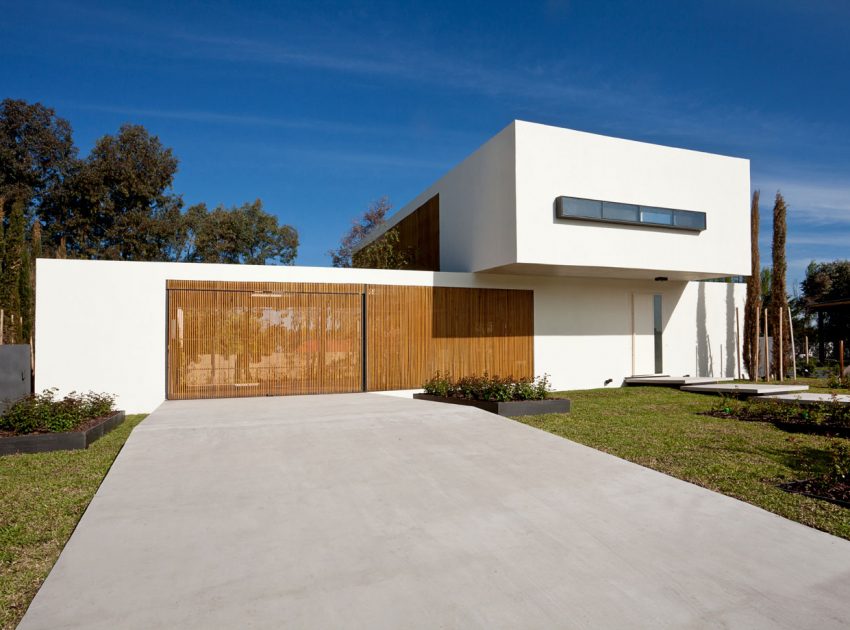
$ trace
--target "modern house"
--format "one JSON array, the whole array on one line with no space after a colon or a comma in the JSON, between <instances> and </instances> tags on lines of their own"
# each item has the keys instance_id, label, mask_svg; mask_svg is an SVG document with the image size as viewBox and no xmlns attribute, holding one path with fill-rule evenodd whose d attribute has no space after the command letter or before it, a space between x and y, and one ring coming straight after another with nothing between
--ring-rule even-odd
<instances>
[{"instance_id":1,"label":"modern house","mask_svg":"<svg viewBox=\"0 0 850 630\"><path fill-rule=\"evenodd\" d=\"M549 375L555 389L619 386L628 375L661 373L700 376L735 376L740 353L737 308L743 312L744 286L733 282L706 282L750 273L749 160L650 144L515 121L398 212L366 247L393 229L411 260L411 270L387 270L59 260L37 261L36 387L116 392L128 411L149 411L164 399L413 389L438 370L455 374Z\"/></svg>"}]
</instances>

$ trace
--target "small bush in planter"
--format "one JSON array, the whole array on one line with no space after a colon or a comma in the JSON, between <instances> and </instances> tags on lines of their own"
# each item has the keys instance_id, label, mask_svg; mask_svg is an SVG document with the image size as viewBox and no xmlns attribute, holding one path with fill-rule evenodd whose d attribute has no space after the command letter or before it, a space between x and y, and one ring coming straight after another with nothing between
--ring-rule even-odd
<instances>
[{"instance_id":1,"label":"small bush in planter","mask_svg":"<svg viewBox=\"0 0 850 630\"><path fill-rule=\"evenodd\" d=\"M509 377L490 376L486 373L481 376L466 376L456 379L438 372L435 376L428 380L423 386L426 394L443 397L472 400L502 402L528 400L541 400L547 398L550 388L547 374L542 377L516 379Z\"/></svg>"},{"instance_id":2,"label":"small bush in planter","mask_svg":"<svg viewBox=\"0 0 850 630\"><path fill-rule=\"evenodd\" d=\"M86 421L107 416L114 411L114 396L108 394L89 392L85 394L71 393L59 400L55 399L57 389L45 389L42 393L30 396L15 403L0 417L0 430L8 431L18 434L71 431Z\"/></svg>"}]
</instances>

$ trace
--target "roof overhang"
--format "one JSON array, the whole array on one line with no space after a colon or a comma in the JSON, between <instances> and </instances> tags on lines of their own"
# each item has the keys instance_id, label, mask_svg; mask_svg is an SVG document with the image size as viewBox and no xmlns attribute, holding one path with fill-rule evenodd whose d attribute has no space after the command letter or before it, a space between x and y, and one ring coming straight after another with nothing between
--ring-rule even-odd
<instances>
[{"instance_id":1,"label":"roof overhang","mask_svg":"<svg viewBox=\"0 0 850 630\"><path fill-rule=\"evenodd\" d=\"M514 263L479 271L483 273L490 273L566 277L595 277L609 279L655 280L664 279L672 281L690 281L715 279L735 276L736 274L719 272L711 273L682 270L626 268L610 267L581 266L552 265L532 263Z\"/></svg>"}]
</instances>

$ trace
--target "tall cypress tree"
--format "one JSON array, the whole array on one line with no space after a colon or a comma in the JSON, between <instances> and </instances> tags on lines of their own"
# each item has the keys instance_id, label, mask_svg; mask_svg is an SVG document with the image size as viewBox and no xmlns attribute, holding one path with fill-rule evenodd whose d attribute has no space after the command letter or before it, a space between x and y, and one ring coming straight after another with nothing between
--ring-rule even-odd
<instances>
[{"instance_id":1,"label":"tall cypress tree","mask_svg":"<svg viewBox=\"0 0 850 630\"><path fill-rule=\"evenodd\" d=\"M761 309L761 277L759 243L759 199L760 193L757 189L753 194L751 206L751 273L747 280L747 286L744 319L744 330L743 353L744 363L751 380L756 380L758 376L755 372L755 367L759 341L757 337L757 323Z\"/></svg>"},{"instance_id":2,"label":"tall cypress tree","mask_svg":"<svg viewBox=\"0 0 850 630\"><path fill-rule=\"evenodd\" d=\"M20 270L18 277L19 281L18 291L20 308L19 321L20 329L18 337L18 343L29 343L33 328L33 296L31 280L31 265L28 247L24 246L22 250Z\"/></svg>"},{"instance_id":3,"label":"tall cypress tree","mask_svg":"<svg viewBox=\"0 0 850 630\"><path fill-rule=\"evenodd\" d=\"M4 261L5 257L5 214L3 205L1 197L0 200L0 276L2 276L3 266Z\"/></svg>"},{"instance_id":4,"label":"tall cypress tree","mask_svg":"<svg viewBox=\"0 0 850 630\"><path fill-rule=\"evenodd\" d=\"M788 304L786 285L786 274L787 270L786 255L786 238L787 228L786 223L787 207L781 192L777 191L773 211L773 232L771 281L769 319L771 323L771 334L773 338L772 360L771 364L778 375L780 362L783 366L783 370L786 374L787 357L790 357L790 333L787 314ZM782 352L780 355L779 331L781 317L782 319Z\"/></svg>"},{"instance_id":5,"label":"tall cypress tree","mask_svg":"<svg viewBox=\"0 0 850 630\"><path fill-rule=\"evenodd\" d=\"M17 200L12 205L5 237L5 249L3 258L2 273L0 277L0 307L4 312L4 337L6 343L21 343L20 319L21 315L20 290L20 273L25 242L24 213L24 204L22 200Z\"/></svg>"}]
</instances>

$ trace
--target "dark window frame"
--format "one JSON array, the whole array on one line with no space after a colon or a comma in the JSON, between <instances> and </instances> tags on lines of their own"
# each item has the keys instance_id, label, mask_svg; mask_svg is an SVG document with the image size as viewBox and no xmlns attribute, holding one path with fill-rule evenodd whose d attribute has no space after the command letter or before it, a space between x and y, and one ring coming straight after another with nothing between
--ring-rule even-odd
<instances>
[{"instance_id":1,"label":"dark window frame","mask_svg":"<svg viewBox=\"0 0 850 630\"><path fill-rule=\"evenodd\" d=\"M593 222L656 228L678 231L693 232L701 232L707 229L707 217L705 212L668 208L653 206L591 199L572 196L558 196L555 201L556 218ZM585 203L600 203L601 211L599 217L570 213L567 208L567 203L570 199ZM606 203L613 209L628 206L634 206L637 210L637 220L620 219L605 217ZM670 223L662 223L643 220L644 212L651 213L660 213L669 212L671 219ZM690 224L693 218L702 219L696 221L696 225L682 225L678 223L683 220Z\"/></svg>"}]
</instances>

